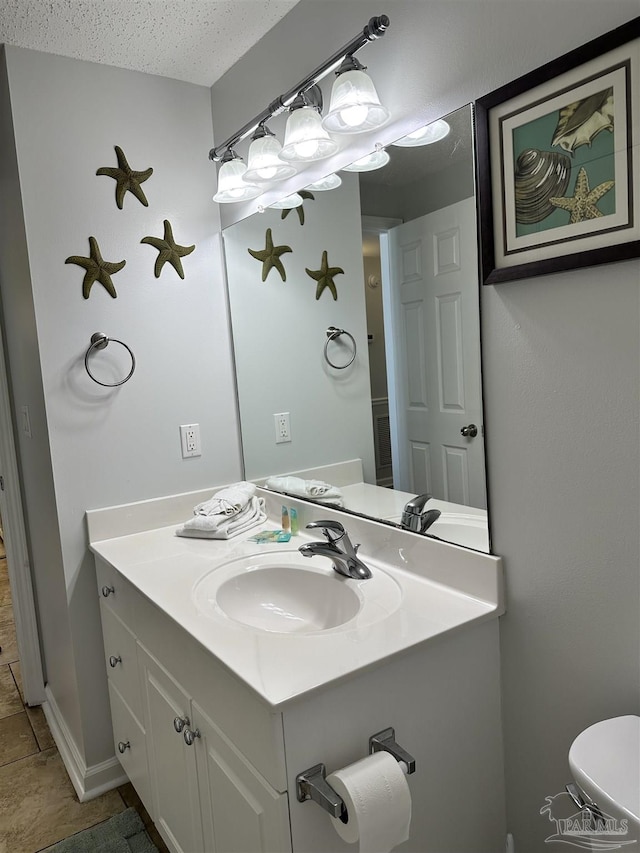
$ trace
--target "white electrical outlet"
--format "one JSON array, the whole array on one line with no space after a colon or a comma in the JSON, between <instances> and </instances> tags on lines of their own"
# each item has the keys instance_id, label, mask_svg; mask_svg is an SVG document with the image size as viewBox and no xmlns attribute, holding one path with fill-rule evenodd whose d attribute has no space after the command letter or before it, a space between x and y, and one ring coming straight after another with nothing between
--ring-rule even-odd
<instances>
[{"instance_id":1,"label":"white electrical outlet","mask_svg":"<svg viewBox=\"0 0 640 853\"><path fill-rule=\"evenodd\" d=\"M183 458L201 456L200 431L199 424L180 425L180 430L182 453Z\"/></svg>"},{"instance_id":2,"label":"white electrical outlet","mask_svg":"<svg viewBox=\"0 0 640 853\"><path fill-rule=\"evenodd\" d=\"M282 443L291 442L290 413L288 412L274 414L275 432L275 443Z\"/></svg>"}]
</instances>

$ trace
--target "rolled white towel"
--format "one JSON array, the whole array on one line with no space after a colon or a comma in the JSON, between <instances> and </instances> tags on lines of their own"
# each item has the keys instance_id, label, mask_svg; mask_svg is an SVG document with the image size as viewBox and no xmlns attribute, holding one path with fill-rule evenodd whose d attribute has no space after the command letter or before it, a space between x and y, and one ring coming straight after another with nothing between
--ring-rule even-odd
<instances>
[{"instance_id":1,"label":"rolled white towel","mask_svg":"<svg viewBox=\"0 0 640 853\"><path fill-rule=\"evenodd\" d=\"M342 494L339 488L319 480L306 480L292 476L275 476L267 479L265 484L268 489L328 503L342 505Z\"/></svg>"},{"instance_id":2,"label":"rolled white towel","mask_svg":"<svg viewBox=\"0 0 640 853\"><path fill-rule=\"evenodd\" d=\"M217 492L208 500L197 505L194 509L194 515L213 516L220 514L228 516L237 515L247 506L250 500L256 493L256 486L252 483L242 481L223 488Z\"/></svg>"},{"instance_id":3,"label":"rolled white towel","mask_svg":"<svg viewBox=\"0 0 640 853\"><path fill-rule=\"evenodd\" d=\"M260 524L266 520L264 509L265 502L263 498L253 496L249 501L246 507L238 513L232 516L221 514L207 516L203 515L196 515L176 530L176 535L195 538L230 539Z\"/></svg>"}]
</instances>

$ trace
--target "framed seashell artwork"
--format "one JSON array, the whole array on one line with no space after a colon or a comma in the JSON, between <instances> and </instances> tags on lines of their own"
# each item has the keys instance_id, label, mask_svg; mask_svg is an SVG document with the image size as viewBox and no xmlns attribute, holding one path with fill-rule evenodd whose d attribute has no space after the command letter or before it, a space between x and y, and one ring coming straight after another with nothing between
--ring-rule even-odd
<instances>
[{"instance_id":1,"label":"framed seashell artwork","mask_svg":"<svg viewBox=\"0 0 640 853\"><path fill-rule=\"evenodd\" d=\"M475 104L476 120L478 219L482 283L495 284L559 271L628 259L640 255L640 16L478 100Z\"/></svg>"}]
</instances>

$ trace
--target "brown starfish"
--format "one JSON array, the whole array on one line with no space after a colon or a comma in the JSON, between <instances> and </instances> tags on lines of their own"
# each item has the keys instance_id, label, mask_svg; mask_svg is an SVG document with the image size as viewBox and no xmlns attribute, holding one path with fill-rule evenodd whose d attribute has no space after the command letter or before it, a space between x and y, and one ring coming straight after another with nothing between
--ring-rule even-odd
<instances>
[{"instance_id":1,"label":"brown starfish","mask_svg":"<svg viewBox=\"0 0 640 853\"><path fill-rule=\"evenodd\" d=\"M284 221L292 209L296 210L301 225L304 225L305 217L304 209L303 205L299 205L297 208L286 208L281 211L281 219ZM315 200L314 194L307 190L299 190L298 193L303 199Z\"/></svg>"},{"instance_id":2,"label":"brown starfish","mask_svg":"<svg viewBox=\"0 0 640 853\"><path fill-rule=\"evenodd\" d=\"M293 251L288 245L273 246L272 230L269 227L266 232L265 239L266 244L264 250L256 250L248 249L249 254L256 259L262 261L262 281L265 281L270 271L275 268L279 273L283 281L286 281L286 273L283 265L280 259L280 255Z\"/></svg>"},{"instance_id":3,"label":"brown starfish","mask_svg":"<svg viewBox=\"0 0 640 853\"><path fill-rule=\"evenodd\" d=\"M123 209L124 196L127 191L131 192L144 206L148 206L148 202L140 184L147 180L153 172L152 167L142 171L135 171L131 169L121 148L116 145L115 149L119 168L103 167L98 169L96 174L109 176L116 180L116 187L115 191L117 208Z\"/></svg>"},{"instance_id":4,"label":"brown starfish","mask_svg":"<svg viewBox=\"0 0 640 853\"><path fill-rule=\"evenodd\" d=\"M321 268L315 272L305 267L305 270L310 277L317 281L316 296L316 300L319 300L325 288L328 288L333 296L334 302L338 297L336 286L333 277L344 272L342 268L328 266L328 255L327 250L323 251Z\"/></svg>"},{"instance_id":5,"label":"brown starfish","mask_svg":"<svg viewBox=\"0 0 640 853\"><path fill-rule=\"evenodd\" d=\"M89 298L91 288L95 281L99 281L114 299L118 296L110 276L123 269L127 261L115 262L109 262L104 260L101 255L97 241L94 237L89 236L90 252L90 257L76 256L69 256L64 263L79 265L86 270L83 282L82 292L85 299Z\"/></svg>"},{"instance_id":6,"label":"brown starfish","mask_svg":"<svg viewBox=\"0 0 640 853\"><path fill-rule=\"evenodd\" d=\"M181 262L181 258L193 252L196 245L188 246L182 246L175 243L170 222L164 219L164 239L149 236L142 238L141 243L150 244L160 252L156 260L154 269L155 277L159 279L164 263L169 262L174 268L182 280L185 276Z\"/></svg>"},{"instance_id":7,"label":"brown starfish","mask_svg":"<svg viewBox=\"0 0 640 853\"><path fill-rule=\"evenodd\" d=\"M585 168L581 166L576 181L573 197L556 197L550 198L550 202L555 206L566 210L570 212L569 224L575 224L592 219L605 216L596 206L597 201L601 198L613 187L615 182L611 180L603 182L590 191L588 177Z\"/></svg>"}]
</instances>

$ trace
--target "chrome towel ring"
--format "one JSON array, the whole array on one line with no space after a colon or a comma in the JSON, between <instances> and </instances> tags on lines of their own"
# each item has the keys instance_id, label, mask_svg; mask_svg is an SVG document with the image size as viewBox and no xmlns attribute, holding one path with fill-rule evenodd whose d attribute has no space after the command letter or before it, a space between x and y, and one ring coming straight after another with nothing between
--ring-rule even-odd
<instances>
[{"instance_id":1,"label":"chrome towel ring","mask_svg":"<svg viewBox=\"0 0 640 853\"><path fill-rule=\"evenodd\" d=\"M136 363L135 357L130 347L122 341L111 338L100 332L95 332L91 337L89 346L85 354L84 362L86 371L91 379L98 384L104 387L117 387L127 382L131 377L135 371ZM100 350L106 348L110 342L117 343L127 350L131 358L131 368L128 374L120 381L112 383L106 383L99 380L93 375L89 367L89 357L94 350Z\"/></svg>"},{"instance_id":2,"label":"chrome towel ring","mask_svg":"<svg viewBox=\"0 0 640 853\"><path fill-rule=\"evenodd\" d=\"M351 365L355 359L357 352L357 346L354 337L348 331L331 326L326 329L327 340L324 347L324 356L325 360L332 368L340 370L345 369ZM336 364L331 361L328 355L328 347L331 342L338 339L341 335L345 335L351 340L353 347L353 353L349 361L341 365Z\"/></svg>"}]
</instances>

